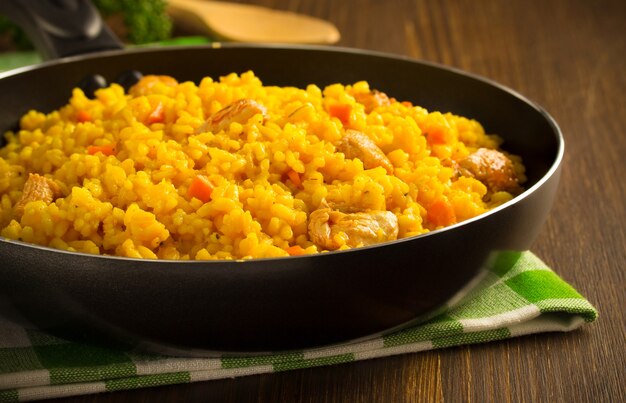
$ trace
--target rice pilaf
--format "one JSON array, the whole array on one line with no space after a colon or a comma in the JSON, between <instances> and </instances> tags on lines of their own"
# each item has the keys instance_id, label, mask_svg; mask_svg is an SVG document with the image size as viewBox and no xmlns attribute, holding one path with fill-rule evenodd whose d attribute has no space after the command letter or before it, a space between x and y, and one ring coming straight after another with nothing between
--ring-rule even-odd
<instances>
[{"instance_id":1,"label":"rice pilaf","mask_svg":"<svg viewBox=\"0 0 626 403\"><path fill-rule=\"evenodd\" d=\"M501 138L486 133L477 121L447 113L435 112L391 98L362 81L351 85L335 84L322 89L312 83L305 88L266 86L251 71L214 79L206 77L198 85L164 76L146 76L126 93L117 83L97 91L91 100L79 89L74 89L68 104L48 114L31 111L21 118L19 131L6 133L7 145L0 150L0 236L71 251L139 258L180 259L239 259L288 256L352 248L426 233L482 214L518 195L525 178L521 159L500 150Z\"/></svg>"}]
</instances>

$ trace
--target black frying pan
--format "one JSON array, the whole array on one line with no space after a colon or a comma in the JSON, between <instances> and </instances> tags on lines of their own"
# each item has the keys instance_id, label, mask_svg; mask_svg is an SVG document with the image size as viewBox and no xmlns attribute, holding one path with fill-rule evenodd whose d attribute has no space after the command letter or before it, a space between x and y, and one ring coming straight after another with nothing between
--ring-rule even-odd
<instances>
[{"instance_id":1,"label":"black frying pan","mask_svg":"<svg viewBox=\"0 0 626 403\"><path fill-rule=\"evenodd\" d=\"M295 349L325 345L383 333L429 317L475 278L486 261L503 251L521 251L529 248L550 209L557 188L563 151L563 140L558 126L543 109L518 94L491 81L452 69L405 58L358 50L319 47L222 45L218 47L161 48L126 51L114 50L62 59L4 74L0 80L0 130L12 129L21 115L31 108L49 112L67 102L71 91L86 75L99 74L110 82L127 70L172 75L181 81L253 70L267 85L322 86L336 82L349 83L367 79L372 87L432 110L450 111L479 120L488 131L503 136L506 149L523 157L529 179L525 193L482 216L428 234L349 251L332 252L319 255L245 261L152 261L71 253L0 238L0 298L5 301L2 314L23 317L52 332L76 336L88 332L158 351L203 355L215 352L254 352ZM81 39L81 51L101 47L97 41L85 45ZM108 36L103 47L117 46ZM4 0L0 8L8 7Z\"/></svg>"}]
</instances>

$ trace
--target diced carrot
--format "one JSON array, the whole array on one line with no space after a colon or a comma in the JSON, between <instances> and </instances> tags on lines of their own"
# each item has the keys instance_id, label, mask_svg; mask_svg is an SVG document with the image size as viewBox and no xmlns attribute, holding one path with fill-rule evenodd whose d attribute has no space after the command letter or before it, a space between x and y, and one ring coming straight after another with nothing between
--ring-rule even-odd
<instances>
[{"instance_id":1,"label":"diced carrot","mask_svg":"<svg viewBox=\"0 0 626 403\"><path fill-rule=\"evenodd\" d=\"M211 196L214 186L206 176L202 175L197 175L192 181L188 191L189 197L194 197L200 200L205 203L211 200Z\"/></svg>"},{"instance_id":2,"label":"diced carrot","mask_svg":"<svg viewBox=\"0 0 626 403\"><path fill-rule=\"evenodd\" d=\"M115 144L107 144L105 145L92 145L87 147L87 153L91 155L93 155L100 152L101 153L107 156L114 155L116 151L115 146Z\"/></svg>"},{"instance_id":3,"label":"diced carrot","mask_svg":"<svg viewBox=\"0 0 626 403\"><path fill-rule=\"evenodd\" d=\"M444 144L448 142L448 138L446 131L442 128L431 128L427 133L426 135L427 141L429 145Z\"/></svg>"},{"instance_id":4,"label":"diced carrot","mask_svg":"<svg viewBox=\"0 0 626 403\"><path fill-rule=\"evenodd\" d=\"M445 226L450 225L456 222L456 217L453 206L446 198L440 198L435 200L428 209L427 216L428 220L436 226Z\"/></svg>"},{"instance_id":5,"label":"diced carrot","mask_svg":"<svg viewBox=\"0 0 626 403\"><path fill-rule=\"evenodd\" d=\"M302 181L299 173L293 170L291 170L287 172L287 175L288 177L296 187L301 188L302 186Z\"/></svg>"},{"instance_id":6,"label":"diced carrot","mask_svg":"<svg viewBox=\"0 0 626 403\"><path fill-rule=\"evenodd\" d=\"M78 111L77 115L76 120L81 123L93 120L90 114L90 113L84 110L80 110L81 111Z\"/></svg>"},{"instance_id":7,"label":"diced carrot","mask_svg":"<svg viewBox=\"0 0 626 403\"><path fill-rule=\"evenodd\" d=\"M148 124L158 123L162 123L164 121L165 113L163 105L160 101L152 112L149 115L146 122Z\"/></svg>"},{"instance_id":8,"label":"diced carrot","mask_svg":"<svg viewBox=\"0 0 626 403\"><path fill-rule=\"evenodd\" d=\"M286 250L289 255L294 256L302 255L306 253L304 248L303 248L299 245L295 245L288 247Z\"/></svg>"},{"instance_id":9,"label":"diced carrot","mask_svg":"<svg viewBox=\"0 0 626 403\"><path fill-rule=\"evenodd\" d=\"M334 104L329 107L329 115L332 117L337 117L341 121L344 126L348 125L350 122L350 114L352 107L348 104Z\"/></svg>"}]
</instances>

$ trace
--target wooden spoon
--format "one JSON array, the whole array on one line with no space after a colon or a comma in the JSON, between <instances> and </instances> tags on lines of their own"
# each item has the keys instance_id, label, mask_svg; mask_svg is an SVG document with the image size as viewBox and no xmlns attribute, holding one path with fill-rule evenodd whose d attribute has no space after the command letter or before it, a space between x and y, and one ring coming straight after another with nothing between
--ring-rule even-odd
<instances>
[{"instance_id":1,"label":"wooden spoon","mask_svg":"<svg viewBox=\"0 0 626 403\"><path fill-rule=\"evenodd\" d=\"M193 0L168 0L168 11L174 22L192 30L209 34L223 40L243 42L290 43L329 44L336 43L340 37L338 30L332 23L308 16L286 11L281 11L253 5L215 1Z\"/></svg>"}]
</instances>

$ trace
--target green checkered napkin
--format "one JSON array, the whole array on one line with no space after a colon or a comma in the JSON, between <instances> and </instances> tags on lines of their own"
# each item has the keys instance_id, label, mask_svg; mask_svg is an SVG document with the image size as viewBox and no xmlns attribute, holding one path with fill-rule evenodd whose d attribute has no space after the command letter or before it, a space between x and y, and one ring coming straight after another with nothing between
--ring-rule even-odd
<instances>
[{"instance_id":1,"label":"green checkered napkin","mask_svg":"<svg viewBox=\"0 0 626 403\"><path fill-rule=\"evenodd\" d=\"M556 331L569 331L596 319L597 313L593 306L530 252L518 253L502 253L484 272L468 295L450 306L444 313L421 325L406 329L390 335L361 342L311 350L270 355L232 358L177 358L143 354L135 351L123 351L70 342L33 329L25 329L0 317L0 402L22 401L208 380L335 364L459 345L485 342L534 333Z\"/></svg>"}]
</instances>

